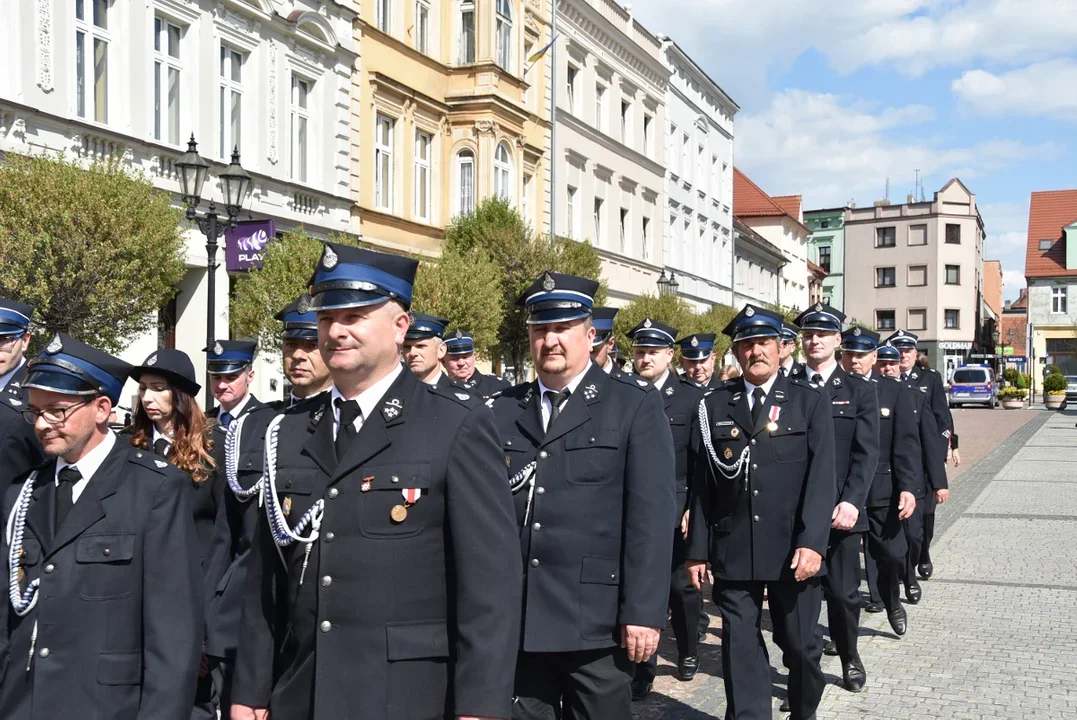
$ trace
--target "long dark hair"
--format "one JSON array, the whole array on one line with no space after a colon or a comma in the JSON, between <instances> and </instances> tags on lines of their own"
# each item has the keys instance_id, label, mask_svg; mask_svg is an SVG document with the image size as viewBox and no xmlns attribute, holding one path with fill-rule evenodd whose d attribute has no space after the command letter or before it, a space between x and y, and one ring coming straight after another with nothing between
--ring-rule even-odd
<instances>
[{"instance_id":1,"label":"long dark hair","mask_svg":"<svg viewBox=\"0 0 1077 720\"><path fill-rule=\"evenodd\" d=\"M172 400L172 416L173 436L167 459L189 475L195 484L202 484L216 467L212 454L215 445L212 435L213 420L207 417L192 396L178 389L169 382L169 390ZM132 428L131 445L152 451L154 425L139 400L136 404Z\"/></svg>"}]
</instances>

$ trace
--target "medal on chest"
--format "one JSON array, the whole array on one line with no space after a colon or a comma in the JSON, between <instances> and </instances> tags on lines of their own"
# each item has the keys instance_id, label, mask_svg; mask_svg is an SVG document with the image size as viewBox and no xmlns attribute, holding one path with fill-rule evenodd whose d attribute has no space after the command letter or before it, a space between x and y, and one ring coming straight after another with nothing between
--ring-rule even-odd
<instances>
[{"instance_id":1,"label":"medal on chest","mask_svg":"<svg viewBox=\"0 0 1077 720\"><path fill-rule=\"evenodd\" d=\"M390 516L393 522L397 523L401 523L407 518L408 508L415 504L421 496L421 489L417 488L406 488L401 491L405 501L403 505L398 504L393 506L390 512Z\"/></svg>"},{"instance_id":2,"label":"medal on chest","mask_svg":"<svg viewBox=\"0 0 1077 720\"><path fill-rule=\"evenodd\" d=\"M777 422L780 416L781 407L777 405L770 407L768 418L769 416L769 421L766 428L771 433L775 432L778 428Z\"/></svg>"}]
</instances>

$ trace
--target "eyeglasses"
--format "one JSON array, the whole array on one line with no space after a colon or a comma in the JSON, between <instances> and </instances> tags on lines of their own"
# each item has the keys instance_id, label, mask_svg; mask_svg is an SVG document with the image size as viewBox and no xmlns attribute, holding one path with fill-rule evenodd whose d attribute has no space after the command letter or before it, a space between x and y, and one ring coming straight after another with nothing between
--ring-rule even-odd
<instances>
[{"instance_id":1,"label":"eyeglasses","mask_svg":"<svg viewBox=\"0 0 1077 720\"><path fill-rule=\"evenodd\" d=\"M25 410L21 412L24 421L31 425L35 425L38 418L43 418L49 425L61 425L65 423L69 415L73 410L93 402L94 398L90 398L81 402L62 408L54 408L41 411L29 410Z\"/></svg>"},{"instance_id":2,"label":"eyeglasses","mask_svg":"<svg viewBox=\"0 0 1077 720\"><path fill-rule=\"evenodd\" d=\"M8 335L0 336L0 350L9 350L25 337L25 334L18 334L16 335Z\"/></svg>"}]
</instances>

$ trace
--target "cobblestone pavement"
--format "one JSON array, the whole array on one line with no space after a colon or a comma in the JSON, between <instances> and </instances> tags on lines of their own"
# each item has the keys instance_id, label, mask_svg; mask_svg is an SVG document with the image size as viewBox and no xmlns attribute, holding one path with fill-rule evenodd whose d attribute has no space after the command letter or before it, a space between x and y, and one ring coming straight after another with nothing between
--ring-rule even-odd
<instances>
[{"instance_id":1,"label":"cobblestone pavement","mask_svg":"<svg viewBox=\"0 0 1077 720\"><path fill-rule=\"evenodd\" d=\"M1077 411L1064 413L968 409L953 411L961 440L962 466L949 469L953 499L939 509L933 557L936 570L932 580L922 582L924 598L918 606L908 606L910 633L900 639L891 632L884 614L862 614L860 652L868 670L868 684L861 694L848 693L840 685L840 661L824 656L823 669L828 682L817 718L918 719L1077 718L1077 550ZM699 720L725 717L717 611L708 599L705 609L711 617L708 639L700 649L701 669L693 683L680 683L675 678L676 649L668 630L660 649L659 675L649 699L634 705L633 720ZM774 712L785 695L786 671L781 667L772 670ZM765 621L765 635L773 662L780 658Z\"/></svg>"}]
</instances>

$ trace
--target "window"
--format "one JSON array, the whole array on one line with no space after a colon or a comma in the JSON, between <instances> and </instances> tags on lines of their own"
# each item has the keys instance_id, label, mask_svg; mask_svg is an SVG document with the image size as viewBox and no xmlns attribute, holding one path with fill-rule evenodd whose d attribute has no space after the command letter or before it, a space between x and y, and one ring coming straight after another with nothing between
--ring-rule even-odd
<instances>
[{"instance_id":1,"label":"window","mask_svg":"<svg viewBox=\"0 0 1077 720\"><path fill-rule=\"evenodd\" d=\"M620 122L621 140L624 145L631 145L629 122L630 104L622 99L620 111Z\"/></svg>"},{"instance_id":2,"label":"window","mask_svg":"<svg viewBox=\"0 0 1077 720\"><path fill-rule=\"evenodd\" d=\"M896 247L896 227L876 228L876 248Z\"/></svg>"},{"instance_id":3,"label":"window","mask_svg":"<svg viewBox=\"0 0 1077 720\"><path fill-rule=\"evenodd\" d=\"M600 85L596 85L595 102L595 125L596 129L605 131L605 98L606 88Z\"/></svg>"},{"instance_id":4,"label":"window","mask_svg":"<svg viewBox=\"0 0 1077 720\"><path fill-rule=\"evenodd\" d=\"M908 316L907 329L913 331L923 331L927 329L927 313L926 309L908 309Z\"/></svg>"},{"instance_id":5,"label":"window","mask_svg":"<svg viewBox=\"0 0 1077 720\"><path fill-rule=\"evenodd\" d=\"M603 225L604 201L600 198L596 197L594 201L594 240L597 245L601 245L603 240Z\"/></svg>"},{"instance_id":6,"label":"window","mask_svg":"<svg viewBox=\"0 0 1077 720\"><path fill-rule=\"evenodd\" d=\"M910 265L908 268L907 285L911 287L919 287L927 285L927 265Z\"/></svg>"},{"instance_id":7,"label":"window","mask_svg":"<svg viewBox=\"0 0 1077 720\"><path fill-rule=\"evenodd\" d=\"M310 89L310 82L293 75L292 80L291 118L291 179L301 182L307 182L308 134L309 113L308 104Z\"/></svg>"},{"instance_id":8,"label":"window","mask_svg":"<svg viewBox=\"0 0 1077 720\"><path fill-rule=\"evenodd\" d=\"M819 264L821 268L829 274L831 270L831 246L819 246L818 250Z\"/></svg>"},{"instance_id":9,"label":"window","mask_svg":"<svg viewBox=\"0 0 1077 720\"><path fill-rule=\"evenodd\" d=\"M426 221L430 221L430 210L432 135L417 130L415 138L414 161L414 214L416 218Z\"/></svg>"},{"instance_id":10,"label":"window","mask_svg":"<svg viewBox=\"0 0 1077 720\"><path fill-rule=\"evenodd\" d=\"M696 175L700 190L705 191L705 186L707 178L705 170L705 162L704 147L698 144L697 148L696 167L697 173Z\"/></svg>"},{"instance_id":11,"label":"window","mask_svg":"<svg viewBox=\"0 0 1077 720\"><path fill-rule=\"evenodd\" d=\"M415 7L415 36L416 48L420 53L429 54L430 22L430 6L428 0L417 0Z\"/></svg>"},{"instance_id":12,"label":"window","mask_svg":"<svg viewBox=\"0 0 1077 720\"><path fill-rule=\"evenodd\" d=\"M1051 249L1053 242L1051 239L1040 239L1038 245L1039 251L1047 251Z\"/></svg>"},{"instance_id":13,"label":"window","mask_svg":"<svg viewBox=\"0 0 1077 720\"><path fill-rule=\"evenodd\" d=\"M628 223L629 215L629 210L621 207L620 212L620 226L619 230L620 244L620 250L623 254L627 249L629 227Z\"/></svg>"},{"instance_id":14,"label":"window","mask_svg":"<svg viewBox=\"0 0 1077 720\"><path fill-rule=\"evenodd\" d=\"M180 42L182 31L180 27L159 17L155 19L154 32L154 139L176 145L180 145L180 89L181 85Z\"/></svg>"},{"instance_id":15,"label":"window","mask_svg":"<svg viewBox=\"0 0 1077 720\"><path fill-rule=\"evenodd\" d=\"M721 177L718 158L712 155L711 158L711 183L710 194L714 200L720 197Z\"/></svg>"},{"instance_id":16,"label":"window","mask_svg":"<svg viewBox=\"0 0 1077 720\"><path fill-rule=\"evenodd\" d=\"M1067 287L1052 287L1052 308L1051 312L1057 314L1067 314Z\"/></svg>"},{"instance_id":17,"label":"window","mask_svg":"<svg viewBox=\"0 0 1077 720\"><path fill-rule=\"evenodd\" d=\"M911 225L909 228L909 233L908 242L909 246L918 246L927 245L927 225L920 224L922 225Z\"/></svg>"},{"instance_id":18,"label":"window","mask_svg":"<svg viewBox=\"0 0 1077 720\"><path fill-rule=\"evenodd\" d=\"M534 225L534 220L531 214L532 203L531 199L532 179L532 175L524 175L521 195L523 218L529 223Z\"/></svg>"},{"instance_id":19,"label":"window","mask_svg":"<svg viewBox=\"0 0 1077 720\"><path fill-rule=\"evenodd\" d=\"M460 33L459 64L465 64L474 63L476 55L475 30L475 7L474 0L463 0L460 4Z\"/></svg>"},{"instance_id":20,"label":"window","mask_svg":"<svg viewBox=\"0 0 1077 720\"><path fill-rule=\"evenodd\" d=\"M108 26L109 0L75 0L76 14L76 105L78 116L105 124L108 120L107 104L108 86L108 56L110 36Z\"/></svg>"},{"instance_id":21,"label":"window","mask_svg":"<svg viewBox=\"0 0 1077 720\"><path fill-rule=\"evenodd\" d=\"M242 102L242 80L243 56L237 51L222 45L220 51L219 124L219 157L224 160L228 160L233 150L242 150L241 140Z\"/></svg>"},{"instance_id":22,"label":"window","mask_svg":"<svg viewBox=\"0 0 1077 720\"><path fill-rule=\"evenodd\" d=\"M568 111L574 115L576 111L576 101L578 70L576 67L569 65L567 69L566 82L567 103Z\"/></svg>"},{"instance_id":23,"label":"window","mask_svg":"<svg viewBox=\"0 0 1077 720\"><path fill-rule=\"evenodd\" d=\"M947 223L945 227L945 242L948 244L961 244L961 226L958 224Z\"/></svg>"},{"instance_id":24,"label":"window","mask_svg":"<svg viewBox=\"0 0 1077 720\"><path fill-rule=\"evenodd\" d=\"M944 312L944 327L947 329L959 329L960 325L960 311L956 309L946 309Z\"/></svg>"},{"instance_id":25,"label":"window","mask_svg":"<svg viewBox=\"0 0 1077 720\"><path fill-rule=\"evenodd\" d=\"M692 183L691 170L691 166L689 154L689 145L691 140L688 134L683 134L681 141L681 162L685 179L688 183Z\"/></svg>"},{"instance_id":26,"label":"window","mask_svg":"<svg viewBox=\"0 0 1077 720\"><path fill-rule=\"evenodd\" d=\"M512 52L512 15L511 0L496 0L496 54L497 63L506 70L511 70Z\"/></svg>"},{"instance_id":27,"label":"window","mask_svg":"<svg viewBox=\"0 0 1077 720\"><path fill-rule=\"evenodd\" d=\"M642 220L641 234L642 246L642 256L645 260L649 258L650 254L650 218L644 217Z\"/></svg>"},{"instance_id":28,"label":"window","mask_svg":"<svg viewBox=\"0 0 1077 720\"><path fill-rule=\"evenodd\" d=\"M577 211L576 207L577 193L577 188L572 186L567 186L566 211L566 217L569 238L578 238L579 234L577 226Z\"/></svg>"},{"instance_id":29,"label":"window","mask_svg":"<svg viewBox=\"0 0 1077 720\"><path fill-rule=\"evenodd\" d=\"M949 285L960 285L960 265L948 265L945 266L945 283Z\"/></svg>"},{"instance_id":30,"label":"window","mask_svg":"<svg viewBox=\"0 0 1077 720\"><path fill-rule=\"evenodd\" d=\"M643 120L643 127L644 153L649 157L653 156L653 116L649 114L645 114Z\"/></svg>"},{"instance_id":31,"label":"window","mask_svg":"<svg viewBox=\"0 0 1077 720\"><path fill-rule=\"evenodd\" d=\"M677 135L677 126L671 123L670 126L669 135L666 146L666 159L669 164L669 168L672 174L679 177L680 173L679 155L674 150L673 144Z\"/></svg>"},{"instance_id":32,"label":"window","mask_svg":"<svg viewBox=\"0 0 1077 720\"><path fill-rule=\"evenodd\" d=\"M894 310L876 310L876 330L891 330L896 329L895 312Z\"/></svg>"},{"instance_id":33,"label":"window","mask_svg":"<svg viewBox=\"0 0 1077 720\"><path fill-rule=\"evenodd\" d=\"M386 33L391 33L392 0L376 0L376 23L378 29Z\"/></svg>"},{"instance_id":34,"label":"window","mask_svg":"<svg viewBox=\"0 0 1077 720\"><path fill-rule=\"evenodd\" d=\"M375 205L378 209L392 211L393 172L393 143L394 119L379 114L376 118L375 163Z\"/></svg>"},{"instance_id":35,"label":"window","mask_svg":"<svg viewBox=\"0 0 1077 720\"><path fill-rule=\"evenodd\" d=\"M463 150L457 155L456 168L458 200L456 209L459 215L469 214L474 208L475 194L475 156L471 150Z\"/></svg>"},{"instance_id":36,"label":"window","mask_svg":"<svg viewBox=\"0 0 1077 720\"><path fill-rule=\"evenodd\" d=\"M830 221L828 220L822 220L820 223L820 228L822 229L826 229L830 228Z\"/></svg>"},{"instance_id":37,"label":"window","mask_svg":"<svg viewBox=\"0 0 1077 720\"><path fill-rule=\"evenodd\" d=\"M894 267L883 267L881 268L876 268L876 287L880 288L887 287L895 287L896 283L896 275Z\"/></svg>"},{"instance_id":38,"label":"window","mask_svg":"<svg viewBox=\"0 0 1077 720\"><path fill-rule=\"evenodd\" d=\"M501 143L496 147L494 159L494 189L495 195L509 202L513 201L512 192L512 163L510 151L505 143Z\"/></svg>"}]
</instances>

